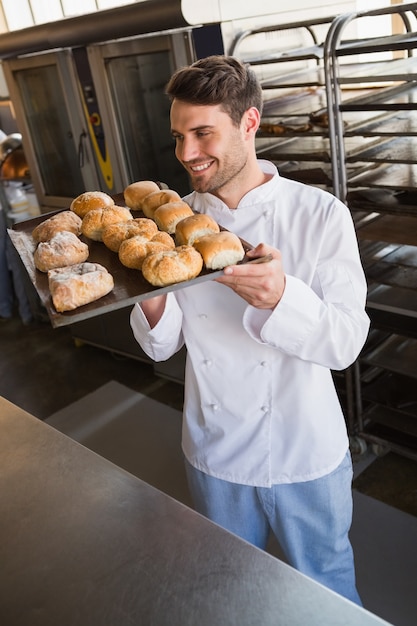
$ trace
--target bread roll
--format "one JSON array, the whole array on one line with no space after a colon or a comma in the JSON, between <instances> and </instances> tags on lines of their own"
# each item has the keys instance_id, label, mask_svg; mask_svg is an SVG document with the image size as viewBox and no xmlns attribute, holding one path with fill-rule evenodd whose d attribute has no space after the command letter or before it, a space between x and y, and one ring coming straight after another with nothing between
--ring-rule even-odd
<instances>
[{"instance_id":1,"label":"bread roll","mask_svg":"<svg viewBox=\"0 0 417 626\"><path fill-rule=\"evenodd\" d=\"M171 248L163 243L156 241L146 241L140 235L126 240L121 245L119 251L119 260L125 267L140 270L146 257L153 252L167 251Z\"/></svg>"},{"instance_id":2,"label":"bread roll","mask_svg":"<svg viewBox=\"0 0 417 626\"><path fill-rule=\"evenodd\" d=\"M47 241L51 239L57 232L66 231L71 232L77 236L81 234L81 227L82 219L72 211L65 211L58 213L38 224L32 232L32 237L36 243Z\"/></svg>"},{"instance_id":3,"label":"bread roll","mask_svg":"<svg viewBox=\"0 0 417 626\"><path fill-rule=\"evenodd\" d=\"M193 279L200 273L203 267L203 261L201 255L191 246L178 246L171 250L158 252L148 255L143 262L142 271L144 278L151 284L158 287L162 287L173 284Z\"/></svg>"},{"instance_id":4,"label":"bread roll","mask_svg":"<svg viewBox=\"0 0 417 626\"><path fill-rule=\"evenodd\" d=\"M162 231L158 231L152 238L151 241L155 242L159 242L162 243L167 246L168 249L172 249L175 247L175 243L173 237L166 232Z\"/></svg>"},{"instance_id":5,"label":"bread roll","mask_svg":"<svg viewBox=\"0 0 417 626\"><path fill-rule=\"evenodd\" d=\"M39 243L34 253L34 262L37 269L43 272L47 272L48 270L71 265L83 262L88 258L89 252L88 246L84 243L73 233L66 231L60 231L48 241Z\"/></svg>"},{"instance_id":6,"label":"bread roll","mask_svg":"<svg viewBox=\"0 0 417 626\"><path fill-rule=\"evenodd\" d=\"M109 249L118 253L121 243L125 240L138 235L142 235L146 240L150 240L158 231L158 227L154 221L148 218L137 218L124 222L120 222L106 226L102 233L102 241Z\"/></svg>"},{"instance_id":7,"label":"bread roll","mask_svg":"<svg viewBox=\"0 0 417 626\"><path fill-rule=\"evenodd\" d=\"M190 206L184 201L181 200L176 202L170 202L160 206L155 211L153 217L159 229L174 235L178 222L193 215L193 212Z\"/></svg>"},{"instance_id":8,"label":"bread roll","mask_svg":"<svg viewBox=\"0 0 417 626\"><path fill-rule=\"evenodd\" d=\"M59 312L71 311L72 310L101 298L112 290L114 286L114 281L112 275L101 265L87 262L68 267L55 269L48 272L48 283L55 309Z\"/></svg>"},{"instance_id":9,"label":"bread roll","mask_svg":"<svg viewBox=\"0 0 417 626\"><path fill-rule=\"evenodd\" d=\"M205 267L212 270L218 270L230 265L234 265L243 259L245 252L242 244L238 236L228 231L222 231L216 234L206 235L194 242L195 249L199 251L203 258Z\"/></svg>"},{"instance_id":10,"label":"bread roll","mask_svg":"<svg viewBox=\"0 0 417 626\"><path fill-rule=\"evenodd\" d=\"M69 208L75 213L82 218L91 210L97 209L114 205L112 197L105 193L100 191L88 191L81 194L74 199Z\"/></svg>"},{"instance_id":11,"label":"bread roll","mask_svg":"<svg viewBox=\"0 0 417 626\"><path fill-rule=\"evenodd\" d=\"M149 194L143 199L142 204L142 211L146 217L153 218L156 209L164 204L171 202L177 202L181 200L180 195L176 191L169 189L165 190L155 191Z\"/></svg>"},{"instance_id":12,"label":"bread roll","mask_svg":"<svg viewBox=\"0 0 417 626\"><path fill-rule=\"evenodd\" d=\"M135 182L127 186L124 191L124 199L126 204L130 209L135 210L142 210L142 202L145 197L153 192L161 191L157 183L153 181L149 180L144 180Z\"/></svg>"},{"instance_id":13,"label":"bread roll","mask_svg":"<svg viewBox=\"0 0 417 626\"><path fill-rule=\"evenodd\" d=\"M133 216L128 208L115 205L110 207L106 207L89 211L82 220L81 230L84 235L95 241L102 241L103 230L110 224L124 222L133 219Z\"/></svg>"},{"instance_id":14,"label":"bread roll","mask_svg":"<svg viewBox=\"0 0 417 626\"><path fill-rule=\"evenodd\" d=\"M203 214L193 214L193 215L182 220L177 223L175 233L175 240L177 245L192 245L199 238L205 235L217 233L221 230L217 223L211 216Z\"/></svg>"}]
</instances>

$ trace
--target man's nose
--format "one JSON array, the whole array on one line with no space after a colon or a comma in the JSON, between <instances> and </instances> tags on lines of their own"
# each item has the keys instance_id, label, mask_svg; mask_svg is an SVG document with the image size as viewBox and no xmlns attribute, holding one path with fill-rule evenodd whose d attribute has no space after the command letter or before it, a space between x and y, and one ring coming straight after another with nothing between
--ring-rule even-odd
<instances>
[{"instance_id":1,"label":"man's nose","mask_svg":"<svg viewBox=\"0 0 417 626\"><path fill-rule=\"evenodd\" d=\"M196 141L191 137L189 138L184 138L182 142L177 146L177 157L181 160L185 162L191 161L197 158L198 154L198 146Z\"/></svg>"}]
</instances>

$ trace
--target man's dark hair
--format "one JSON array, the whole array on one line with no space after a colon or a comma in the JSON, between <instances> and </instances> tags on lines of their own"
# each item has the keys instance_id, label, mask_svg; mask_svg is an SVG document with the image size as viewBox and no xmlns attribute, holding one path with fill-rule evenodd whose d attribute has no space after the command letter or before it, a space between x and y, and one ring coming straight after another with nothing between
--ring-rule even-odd
<instances>
[{"instance_id":1,"label":"man's dark hair","mask_svg":"<svg viewBox=\"0 0 417 626\"><path fill-rule=\"evenodd\" d=\"M234 57L219 55L214 55L199 60L187 67L178 69L171 78L166 88L166 92L171 100L175 99L196 105L221 105L222 109L230 116L234 124L238 126L245 111L251 107L255 107L262 113L263 100L261 87L254 71L246 64L242 63Z\"/></svg>"}]
</instances>

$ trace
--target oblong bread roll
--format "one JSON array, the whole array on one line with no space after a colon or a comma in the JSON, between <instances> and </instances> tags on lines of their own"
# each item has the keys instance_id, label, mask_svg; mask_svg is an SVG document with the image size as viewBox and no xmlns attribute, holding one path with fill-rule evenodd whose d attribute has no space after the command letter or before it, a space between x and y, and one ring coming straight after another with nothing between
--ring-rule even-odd
<instances>
[{"instance_id":1,"label":"oblong bread roll","mask_svg":"<svg viewBox=\"0 0 417 626\"><path fill-rule=\"evenodd\" d=\"M74 233L67 231L60 231L48 241L39 243L34 253L34 263L36 268L43 272L53 269L80 263L86 261L89 255L89 250L88 245L80 240Z\"/></svg>"},{"instance_id":2,"label":"oblong bread roll","mask_svg":"<svg viewBox=\"0 0 417 626\"><path fill-rule=\"evenodd\" d=\"M69 211L63 211L58 213L38 224L32 231L32 237L36 243L47 241L59 232L64 231L71 232L77 236L81 234L81 229L82 219L76 213Z\"/></svg>"},{"instance_id":3,"label":"oblong bread roll","mask_svg":"<svg viewBox=\"0 0 417 626\"><path fill-rule=\"evenodd\" d=\"M112 275L102 265L87 262L63 268L57 268L48 272L48 283L55 309L59 312L63 312L72 310L101 298L112 290L114 286L114 281Z\"/></svg>"},{"instance_id":4,"label":"oblong bread roll","mask_svg":"<svg viewBox=\"0 0 417 626\"><path fill-rule=\"evenodd\" d=\"M176 202L181 200L180 195L176 191L169 189L152 192L143 199L141 208L143 212L146 217L153 218L155 210L162 205L171 202Z\"/></svg>"},{"instance_id":5,"label":"oblong bread roll","mask_svg":"<svg viewBox=\"0 0 417 626\"><path fill-rule=\"evenodd\" d=\"M218 270L230 265L234 265L243 259L245 252L242 244L238 236L228 231L222 231L216 234L206 235L195 241L194 245L195 249L199 251L203 258L205 267L212 270Z\"/></svg>"},{"instance_id":6,"label":"oblong bread roll","mask_svg":"<svg viewBox=\"0 0 417 626\"><path fill-rule=\"evenodd\" d=\"M200 254L191 246L178 246L171 250L158 252L148 255L143 262L142 269L142 274L147 281L154 286L161 287L193 279L198 276L203 267L203 260Z\"/></svg>"},{"instance_id":7,"label":"oblong bread roll","mask_svg":"<svg viewBox=\"0 0 417 626\"><path fill-rule=\"evenodd\" d=\"M175 231L175 240L177 245L192 245L198 239L203 236L220 232L220 228L218 224L211 216L203 214L193 214L193 215L185 218L177 223Z\"/></svg>"},{"instance_id":8,"label":"oblong bread roll","mask_svg":"<svg viewBox=\"0 0 417 626\"><path fill-rule=\"evenodd\" d=\"M170 202L160 206L155 211L153 217L159 229L170 234L174 234L178 223L182 220L193 215L194 214L190 206L185 202L181 200L175 202Z\"/></svg>"},{"instance_id":9,"label":"oblong bread roll","mask_svg":"<svg viewBox=\"0 0 417 626\"><path fill-rule=\"evenodd\" d=\"M143 180L129 184L124 190L124 199L126 204L130 209L135 210L142 210L142 205L143 199L152 192L161 191L157 183L151 180Z\"/></svg>"},{"instance_id":10,"label":"oblong bread roll","mask_svg":"<svg viewBox=\"0 0 417 626\"><path fill-rule=\"evenodd\" d=\"M86 191L78 196L71 202L70 209L76 214L82 218L90 211L96 209L114 205L114 201L111 196L101 191Z\"/></svg>"}]
</instances>

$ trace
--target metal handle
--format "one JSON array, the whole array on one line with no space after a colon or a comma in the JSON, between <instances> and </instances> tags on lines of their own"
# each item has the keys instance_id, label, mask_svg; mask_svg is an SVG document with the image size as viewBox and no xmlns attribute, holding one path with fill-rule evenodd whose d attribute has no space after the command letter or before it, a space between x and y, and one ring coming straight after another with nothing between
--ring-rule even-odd
<instances>
[{"instance_id":1,"label":"metal handle","mask_svg":"<svg viewBox=\"0 0 417 626\"><path fill-rule=\"evenodd\" d=\"M81 133L79 138L78 151L78 158L80 170L84 165L85 161L85 154L84 141L83 141L87 136L87 132L83 129Z\"/></svg>"}]
</instances>

